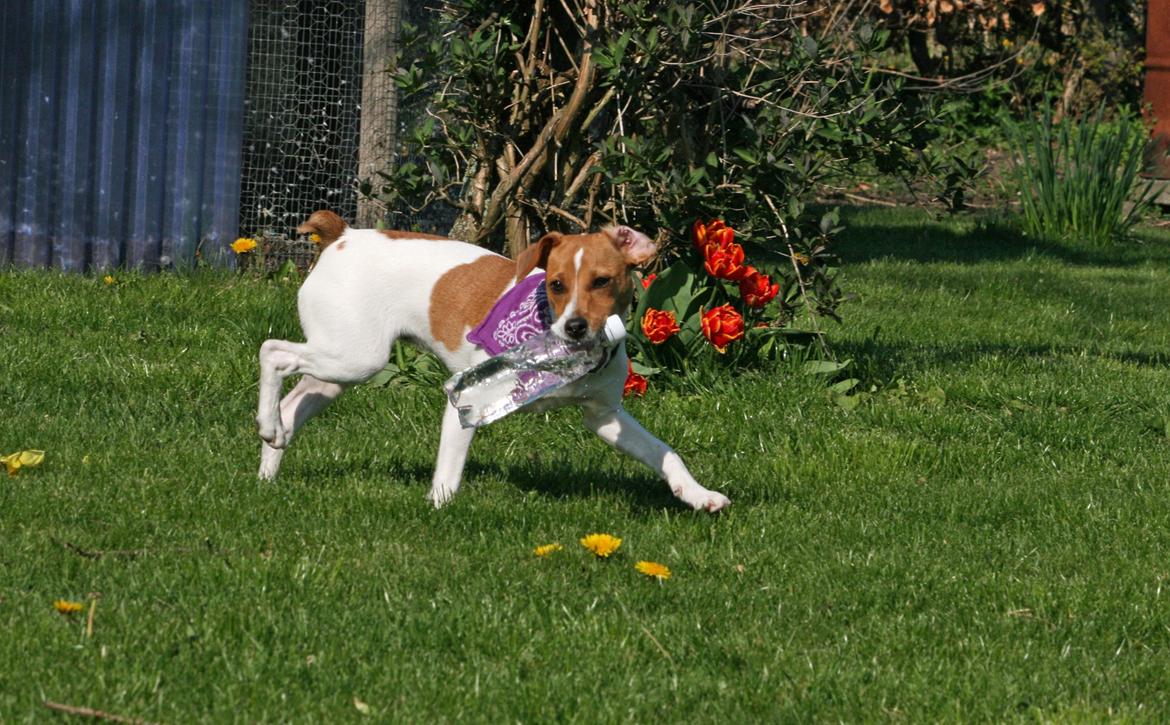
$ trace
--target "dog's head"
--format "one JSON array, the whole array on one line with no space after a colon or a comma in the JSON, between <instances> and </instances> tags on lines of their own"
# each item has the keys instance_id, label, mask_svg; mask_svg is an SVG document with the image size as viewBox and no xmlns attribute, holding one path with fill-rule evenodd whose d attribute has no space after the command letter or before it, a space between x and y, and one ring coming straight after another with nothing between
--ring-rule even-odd
<instances>
[{"instance_id":1,"label":"dog's head","mask_svg":"<svg viewBox=\"0 0 1170 725\"><path fill-rule=\"evenodd\" d=\"M517 280L522 279L538 266L546 270L546 288L554 319L552 331L565 340L583 340L600 334L609 315L624 313L632 299L634 282L630 273L632 268L653 258L657 250L656 244L644 234L626 226L613 226L591 234L564 235L556 232L548 233L517 257Z\"/></svg>"}]
</instances>

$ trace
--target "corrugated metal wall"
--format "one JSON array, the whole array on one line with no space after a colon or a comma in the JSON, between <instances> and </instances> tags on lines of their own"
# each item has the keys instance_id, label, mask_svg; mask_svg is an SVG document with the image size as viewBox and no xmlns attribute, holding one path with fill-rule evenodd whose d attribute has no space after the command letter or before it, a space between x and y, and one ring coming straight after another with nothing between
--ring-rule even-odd
<instances>
[{"instance_id":1,"label":"corrugated metal wall","mask_svg":"<svg viewBox=\"0 0 1170 725\"><path fill-rule=\"evenodd\" d=\"M0 263L77 270L123 265L153 268L192 263L198 248L206 259L227 259L226 247L237 237L248 2L243 0L23 0L5 3L0 39Z\"/></svg>"}]
</instances>

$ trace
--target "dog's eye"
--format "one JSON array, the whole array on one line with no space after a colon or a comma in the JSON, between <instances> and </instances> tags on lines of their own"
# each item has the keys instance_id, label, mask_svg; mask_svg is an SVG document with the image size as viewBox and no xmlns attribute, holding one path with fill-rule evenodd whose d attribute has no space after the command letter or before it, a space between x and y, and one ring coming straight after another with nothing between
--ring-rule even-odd
<instances>
[{"instance_id":1,"label":"dog's eye","mask_svg":"<svg viewBox=\"0 0 1170 725\"><path fill-rule=\"evenodd\" d=\"M603 288L609 285L611 281L611 277L598 277L593 280L592 285L592 289L598 289Z\"/></svg>"},{"instance_id":2,"label":"dog's eye","mask_svg":"<svg viewBox=\"0 0 1170 725\"><path fill-rule=\"evenodd\" d=\"M548 283L549 290L555 294L560 294L565 291L565 287L563 283L559 280L553 280Z\"/></svg>"}]
</instances>

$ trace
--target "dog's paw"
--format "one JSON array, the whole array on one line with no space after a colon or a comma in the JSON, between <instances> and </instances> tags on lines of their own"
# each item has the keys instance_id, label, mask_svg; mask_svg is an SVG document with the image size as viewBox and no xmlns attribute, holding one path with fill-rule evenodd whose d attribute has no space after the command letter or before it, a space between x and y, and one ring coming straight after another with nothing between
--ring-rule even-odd
<instances>
[{"instance_id":1,"label":"dog's paw","mask_svg":"<svg viewBox=\"0 0 1170 725\"><path fill-rule=\"evenodd\" d=\"M695 491L679 494L679 498L696 510L704 510L711 513L717 512L725 508L730 505L730 500L723 494L705 489L699 489Z\"/></svg>"},{"instance_id":2,"label":"dog's paw","mask_svg":"<svg viewBox=\"0 0 1170 725\"><path fill-rule=\"evenodd\" d=\"M277 477L283 452L268 445L262 445L261 461L258 473L258 478L263 481L274 481Z\"/></svg>"},{"instance_id":3,"label":"dog's paw","mask_svg":"<svg viewBox=\"0 0 1170 725\"><path fill-rule=\"evenodd\" d=\"M427 495L427 499L431 502L435 509L439 509L452 499L457 489L452 489L444 486L434 485Z\"/></svg>"},{"instance_id":4,"label":"dog's paw","mask_svg":"<svg viewBox=\"0 0 1170 725\"><path fill-rule=\"evenodd\" d=\"M706 500L700 507L711 513L719 512L730 505L730 499L721 493L709 491Z\"/></svg>"}]
</instances>

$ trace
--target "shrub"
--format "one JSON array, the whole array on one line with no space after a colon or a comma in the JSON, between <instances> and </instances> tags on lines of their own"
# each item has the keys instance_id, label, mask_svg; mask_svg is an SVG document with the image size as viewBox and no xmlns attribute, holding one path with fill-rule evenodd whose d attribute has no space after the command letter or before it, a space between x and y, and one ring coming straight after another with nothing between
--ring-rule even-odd
<instances>
[{"instance_id":1,"label":"shrub","mask_svg":"<svg viewBox=\"0 0 1170 725\"><path fill-rule=\"evenodd\" d=\"M1152 204L1158 190L1153 182L1140 180L1148 134L1140 120L1127 115L1111 123L1103 120L1103 105L1092 115L1076 119L1067 116L1057 123L1053 121L1051 109L1046 108L1039 121L1009 124L1007 134L1014 157L1010 177L1019 192L1024 229L1028 234L1043 238L1104 244L1125 238Z\"/></svg>"},{"instance_id":2,"label":"shrub","mask_svg":"<svg viewBox=\"0 0 1170 725\"><path fill-rule=\"evenodd\" d=\"M728 0L671 3L588 0L576 4L450 0L440 4L433 28L406 28L397 78L406 120L402 157L369 189L393 209L419 210L431 204L449 204L459 216L450 235L515 254L543 230L575 232L618 221L657 234L663 267L687 254L687 233L694 219L721 218L753 241L752 258L776 262L769 272L784 294L776 320L815 328L819 317L833 318L845 294L837 287L828 242L835 225L804 207L828 180L847 177L860 161L889 173L916 164L932 132L927 117L906 112L897 77L874 72L868 60L884 43L887 34L848 14L819 9L815 25L801 3ZM794 266L793 254L808 262Z\"/></svg>"},{"instance_id":3,"label":"shrub","mask_svg":"<svg viewBox=\"0 0 1170 725\"><path fill-rule=\"evenodd\" d=\"M1011 91L1003 101L1018 107L1050 97L1056 107L1056 117L1087 112L1106 99L1113 104L1137 103L1141 94L1145 1L1139 0L912 0L882 0L868 10L872 19L891 32L892 45L906 49L896 57L902 69L916 73L918 83L968 92L977 91L989 80L997 79Z\"/></svg>"}]
</instances>

